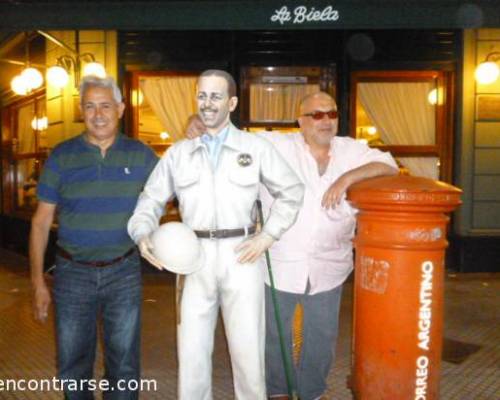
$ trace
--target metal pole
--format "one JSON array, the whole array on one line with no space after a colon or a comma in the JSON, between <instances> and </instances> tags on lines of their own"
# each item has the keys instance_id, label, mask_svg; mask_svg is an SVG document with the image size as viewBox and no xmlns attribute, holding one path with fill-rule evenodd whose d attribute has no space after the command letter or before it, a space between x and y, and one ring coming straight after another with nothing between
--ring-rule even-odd
<instances>
[{"instance_id":1,"label":"metal pole","mask_svg":"<svg viewBox=\"0 0 500 400\"><path fill-rule=\"evenodd\" d=\"M59 46L67 50L77 56L78 56L78 51L72 48L65 43L47 32L41 30L37 30L38 33L54 43Z\"/></svg>"},{"instance_id":2,"label":"metal pole","mask_svg":"<svg viewBox=\"0 0 500 400\"><path fill-rule=\"evenodd\" d=\"M279 305L277 299L269 252L267 249L265 255L269 277L271 290L271 295L278 332L281 352L289 396L290 396L292 400L298 400L298 396L295 388L295 384L293 379L290 356L288 352L284 341L283 328L279 310ZM263 226L264 222L261 200L256 200L261 226Z\"/></svg>"}]
</instances>

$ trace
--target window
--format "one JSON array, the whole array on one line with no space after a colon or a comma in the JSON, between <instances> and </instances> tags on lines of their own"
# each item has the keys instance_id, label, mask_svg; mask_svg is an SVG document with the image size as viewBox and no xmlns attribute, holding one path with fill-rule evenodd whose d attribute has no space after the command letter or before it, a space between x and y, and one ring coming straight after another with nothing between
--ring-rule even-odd
<instances>
[{"instance_id":1,"label":"window","mask_svg":"<svg viewBox=\"0 0 500 400\"><path fill-rule=\"evenodd\" d=\"M453 98L452 94L451 75L441 71L360 71L352 73L351 118L351 136L366 141L369 145L390 151L404 169L410 174L434 179L451 180L451 143L452 121L451 114Z\"/></svg>"},{"instance_id":2,"label":"window","mask_svg":"<svg viewBox=\"0 0 500 400\"><path fill-rule=\"evenodd\" d=\"M133 71L131 77L130 105L132 110L132 135L150 146L159 154L163 153L168 146L174 142L183 138L188 118L196 112L196 101L195 94L197 78L197 73L192 73L157 71Z\"/></svg>"},{"instance_id":3,"label":"window","mask_svg":"<svg viewBox=\"0 0 500 400\"><path fill-rule=\"evenodd\" d=\"M194 72L156 71L132 71L129 76L128 105L132 111L130 123L133 136L153 148L160 157L169 146L178 140L183 139L188 119L192 115L196 113L196 86L198 73ZM166 206L167 212L162 218L162 222L180 221L177 199L173 199Z\"/></svg>"},{"instance_id":4,"label":"window","mask_svg":"<svg viewBox=\"0 0 500 400\"><path fill-rule=\"evenodd\" d=\"M267 67L242 67L240 104L241 126L251 130L271 129L275 128L283 131L296 129L296 121L301 99L308 94L323 90L327 91L335 97L335 70L334 66L322 68L318 67L284 67L271 66Z\"/></svg>"},{"instance_id":5,"label":"window","mask_svg":"<svg viewBox=\"0 0 500 400\"><path fill-rule=\"evenodd\" d=\"M10 212L30 213L36 207L36 187L43 162L47 156L47 142L46 131L48 124L45 105L45 93L32 95L4 108L2 115L4 132L3 137L3 145L7 163L4 165L5 211Z\"/></svg>"}]
</instances>

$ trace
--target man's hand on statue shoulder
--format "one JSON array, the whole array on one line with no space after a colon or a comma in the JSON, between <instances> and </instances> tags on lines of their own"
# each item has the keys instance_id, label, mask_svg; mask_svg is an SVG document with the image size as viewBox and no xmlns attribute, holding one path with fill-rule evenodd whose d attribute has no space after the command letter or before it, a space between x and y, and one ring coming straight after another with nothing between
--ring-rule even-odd
<instances>
[{"instance_id":1,"label":"man's hand on statue shoulder","mask_svg":"<svg viewBox=\"0 0 500 400\"><path fill-rule=\"evenodd\" d=\"M194 139L200 136L205 132L206 132L206 127L197 114L193 114L188 118L188 122L186 130L185 135L188 139Z\"/></svg>"}]
</instances>

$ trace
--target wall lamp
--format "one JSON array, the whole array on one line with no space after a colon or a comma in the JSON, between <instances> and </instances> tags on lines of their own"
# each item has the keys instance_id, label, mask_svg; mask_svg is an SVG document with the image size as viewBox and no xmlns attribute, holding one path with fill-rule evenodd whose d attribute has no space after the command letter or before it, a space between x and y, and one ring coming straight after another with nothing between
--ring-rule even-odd
<instances>
[{"instance_id":1,"label":"wall lamp","mask_svg":"<svg viewBox=\"0 0 500 400\"><path fill-rule=\"evenodd\" d=\"M13 92L19 95L26 95L43 85L43 76L39 69L46 69L46 79L48 84L57 88L61 89L67 85L69 81L69 76L72 71L75 78L75 86L79 86L80 76L93 75L101 77L106 77L106 71L102 64L98 63L92 53L79 53L79 34L76 30L76 49L73 49L63 42L45 31L38 30L37 33L43 36L57 45L67 50L70 54L65 54L56 59L56 65L49 67L45 65L30 63L28 36L26 33L25 48L25 62L7 59L0 59L0 61L25 67L21 73L13 78L11 82L11 88Z\"/></svg>"},{"instance_id":2,"label":"wall lamp","mask_svg":"<svg viewBox=\"0 0 500 400\"><path fill-rule=\"evenodd\" d=\"M27 95L32 91L42 86L43 82L43 74L36 68L46 68L46 66L32 63L6 59L0 59L1 61L16 65L20 65L25 67L20 74L15 76L11 81L11 88L16 94L21 95Z\"/></svg>"},{"instance_id":3,"label":"wall lamp","mask_svg":"<svg viewBox=\"0 0 500 400\"><path fill-rule=\"evenodd\" d=\"M103 78L107 76L104 66L96 61L93 53L84 53L80 54L79 49L79 32L75 30L75 36L76 50L70 47L62 41L42 30L37 30L38 33L59 46L67 50L70 54L63 55L57 58L56 65L47 69L47 80L49 84L60 89L66 86L69 80L69 75L72 70L75 78L75 86L79 86L80 76L95 75Z\"/></svg>"},{"instance_id":4,"label":"wall lamp","mask_svg":"<svg viewBox=\"0 0 500 400\"><path fill-rule=\"evenodd\" d=\"M90 53L83 53L75 56L65 55L58 58L55 66L48 68L47 71L46 77L49 84L60 89L66 86L69 80L69 71L74 71L75 81L75 86L78 86L80 79L80 73L82 76L95 75L103 78L106 77L106 72L103 66L95 61L95 57Z\"/></svg>"},{"instance_id":5,"label":"wall lamp","mask_svg":"<svg viewBox=\"0 0 500 400\"><path fill-rule=\"evenodd\" d=\"M483 84L489 84L495 82L498 78L500 74L500 69L497 63L500 59L500 52L495 51L488 54L483 62L478 65L475 71L475 77L478 83Z\"/></svg>"},{"instance_id":6,"label":"wall lamp","mask_svg":"<svg viewBox=\"0 0 500 400\"><path fill-rule=\"evenodd\" d=\"M7 59L2 59L0 60L11 64L24 66L25 67L20 74L14 77L11 82L11 88L16 94L25 95L42 86L43 82L43 74L35 67L44 67L42 66L30 63L29 44L29 37L27 32L24 35L25 62Z\"/></svg>"}]
</instances>

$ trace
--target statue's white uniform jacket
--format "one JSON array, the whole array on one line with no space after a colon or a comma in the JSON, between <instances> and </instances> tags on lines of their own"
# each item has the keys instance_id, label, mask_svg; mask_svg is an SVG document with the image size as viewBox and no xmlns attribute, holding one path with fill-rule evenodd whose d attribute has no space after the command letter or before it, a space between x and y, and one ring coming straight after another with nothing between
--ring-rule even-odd
<instances>
[{"instance_id":1,"label":"statue's white uniform jacket","mask_svg":"<svg viewBox=\"0 0 500 400\"><path fill-rule=\"evenodd\" d=\"M128 226L129 233L136 242L144 235L149 234L158 227L159 218L163 214L165 203L176 194L183 222L195 230L244 228L254 225L254 205L259 193L259 182L264 185L275 199L264 227L265 231L277 240L293 224L302 203L304 188L300 180L269 141L237 129L231 125L229 133L222 147L217 167L213 169L205 146L200 139L180 141L171 147L161 159L149 178ZM178 328L179 382L179 399L184 400L211 399L211 363L214 330L219 306L222 310L232 363L236 398L254 400L265 399L264 361L264 290L263 277L265 270L263 257L253 265L238 263L234 248L246 238L237 237L215 240L201 239L205 259L204 265L199 271L187 276L181 307L181 323Z\"/></svg>"}]
</instances>

